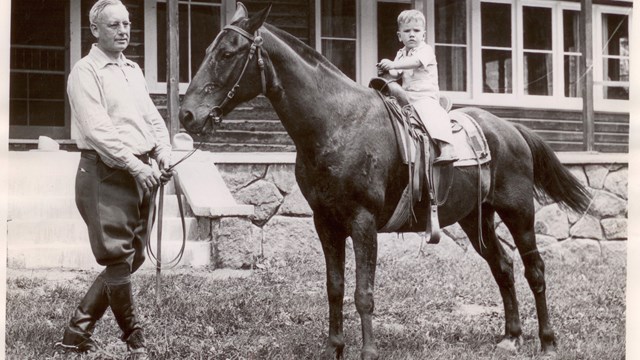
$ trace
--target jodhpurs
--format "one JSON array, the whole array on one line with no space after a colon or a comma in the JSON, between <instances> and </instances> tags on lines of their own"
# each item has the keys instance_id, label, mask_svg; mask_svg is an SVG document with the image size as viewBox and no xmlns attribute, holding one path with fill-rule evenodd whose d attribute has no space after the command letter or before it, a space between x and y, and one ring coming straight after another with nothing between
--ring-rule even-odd
<instances>
[{"instance_id":1,"label":"jodhpurs","mask_svg":"<svg viewBox=\"0 0 640 360\"><path fill-rule=\"evenodd\" d=\"M130 273L135 272L143 263L145 259L145 236L150 227L148 223L149 212L153 211L150 193L145 193L128 171L112 168L103 163L95 152L83 152L78 167L75 186L77 208L87 225L92 252L99 265L107 266L108 272L110 268L128 268ZM116 272L122 274L122 270Z\"/></svg>"}]
</instances>

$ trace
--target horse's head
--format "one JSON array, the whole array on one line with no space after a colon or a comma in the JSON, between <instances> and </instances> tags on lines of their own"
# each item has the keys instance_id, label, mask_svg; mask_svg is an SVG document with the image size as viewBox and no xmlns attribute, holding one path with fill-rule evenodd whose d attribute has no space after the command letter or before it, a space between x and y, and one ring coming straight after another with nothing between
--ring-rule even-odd
<instances>
[{"instance_id":1,"label":"horse's head","mask_svg":"<svg viewBox=\"0 0 640 360\"><path fill-rule=\"evenodd\" d=\"M182 102L180 112L180 120L187 131L197 133L206 132L208 122L219 123L224 115L228 113L236 106L259 95L265 89L264 54L261 49L262 39L257 30L262 26L270 11L271 5L249 18L247 10L243 4L238 1L236 11L230 25L226 26L207 49L204 60L189 86Z\"/></svg>"}]
</instances>

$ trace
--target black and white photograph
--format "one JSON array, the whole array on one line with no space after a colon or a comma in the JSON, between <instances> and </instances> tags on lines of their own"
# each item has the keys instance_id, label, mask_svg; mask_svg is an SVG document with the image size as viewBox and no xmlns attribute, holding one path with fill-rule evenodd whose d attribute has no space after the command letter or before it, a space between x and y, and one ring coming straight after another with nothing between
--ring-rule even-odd
<instances>
[{"instance_id":1,"label":"black and white photograph","mask_svg":"<svg viewBox=\"0 0 640 360\"><path fill-rule=\"evenodd\" d=\"M255 360L321 359L590 360L640 359L640 262L639 192L640 78L631 68L638 60L640 30L633 0L1 0L0 11L0 256L5 262L0 267L0 359Z\"/></svg>"}]
</instances>

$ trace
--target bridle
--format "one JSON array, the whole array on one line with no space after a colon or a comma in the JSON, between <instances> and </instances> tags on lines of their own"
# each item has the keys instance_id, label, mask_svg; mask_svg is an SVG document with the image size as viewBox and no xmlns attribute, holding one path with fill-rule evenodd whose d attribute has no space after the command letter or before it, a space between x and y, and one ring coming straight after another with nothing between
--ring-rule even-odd
<instances>
[{"instance_id":1,"label":"bridle","mask_svg":"<svg viewBox=\"0 0 640 360\"><path fill-rule=\"evenodd\" d=\"M241 72L236 81L220 104L213 107L208 114L204 124L203 129L211 119L216 126L222 122L223 109L222 109L235 95L237 90L240 86L239 84L242 79L253 56L257 54L258 69L260 69L261 77L262 94L266 94L266 87L265 64L262 53L264 49L262 46L264 41L258 29L254 35L235 25L228 25L223 28L223 30L232 30L243 36L251 42L250 50Z\"/></svg>"},{"instance_id":2,"label":"bridle","mask_svg":"<svg viewBox=\"0 0 640 360\"><path fill-rule=\"evenodd\" d=\"M259 30L253 35L239 27L234 25L227 25L222 29L235 31L250 41L251 45L247 59L237 80L221 103L211 109L200 131L204 129L210 120L216 125L222 123L223 108L235 95L241 81L253 56L257 54L258 65L261 75L262 94L266 94L266 86L265 65L262 53L263 38L259 35ZM176 192L181 218L183 235L181 248L178 253L172 260L164 262L160 261L160 250L156 256L151 247L151 230L150 228L145 239L147 252L151 262L155 265L158 270L167 265L171 269L178 265L184 253L186 241L186 230L183 207L181 197L179 190L179 184L175 184ZM162 235L162 221L164 189L164 183L153 190L151 196L154 202L158 193L160 194L158 208L158 227L157 231L158 241L158 249L160 249L160 243ZM199 141L201 142L182 158L167 169L167 171L171 171L179 164L194 154L202 145L204 141ZM152 224L156 214L155 207L153 211L149 214L148 223Z\"/></svg>"}]
</instances>

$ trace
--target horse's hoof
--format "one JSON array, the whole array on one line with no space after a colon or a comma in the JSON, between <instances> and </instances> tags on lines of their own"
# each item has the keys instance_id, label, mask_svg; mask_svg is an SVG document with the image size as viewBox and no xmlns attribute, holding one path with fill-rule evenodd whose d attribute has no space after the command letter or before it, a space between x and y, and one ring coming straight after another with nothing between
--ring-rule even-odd
<instances>
[{"instance_id":1,"label":"horse's hoof","mask_svg":"<svg viewBox=\"0 0 640 360\"><path fill-rule=\"evenodd\" d=\"M518 348L522 345L522 341L520 337L514 338L508 338L504 337L502 341L499 342L497 346L497 350L503 353L510 355L514 355L518 352Z\"/></svg>"},{"instance_id":2,"label":"horse's hoof","mask_svg":"<svg viewBox=\"0 0 640 360\"><path fill-rule=\"evenodd\" d=\"M377 349L373 347L368 347L370 348L363 348L362 352L361 353L361 360L377 360L379 357Z\"/></svg>"},{"instance_id":3,"label":"horse's hoof","mask_svg":"<svg viewBox=\"0 0 640 360\"><path fill-rule=\"evenodd\" d=\"M335 346L327 345L324 350L320 355L320 359L325 360L338 360L343 359L343 353L344 345L340 346Z\"/></svg>"}]
</instances>

